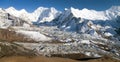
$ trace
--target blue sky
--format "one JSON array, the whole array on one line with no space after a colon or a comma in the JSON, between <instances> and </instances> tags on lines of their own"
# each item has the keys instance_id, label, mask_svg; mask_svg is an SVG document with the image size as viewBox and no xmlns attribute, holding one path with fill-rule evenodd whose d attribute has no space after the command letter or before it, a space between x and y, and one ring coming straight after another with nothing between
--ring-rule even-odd
<instances>
[{"instance_id":1,"label":"blue sky","mask_svg":"<svg viewBox=\"0 0 120 62\"><path fill-rule=\"evenodd\" d=\"M90 9L99 10L97 11L105 10L111 7L112 6L120 6L120 0L0 0L0 7L3 8L7 8L11 6L12 6L19 10L24 8L25 9L30 12L34 11L35 9L41 6L46 7L55 7L57 9L62 11L63 10L65 9L63 8L68 8L72 7L80 9L86 8Z\"/></svg>"}]
</instances>

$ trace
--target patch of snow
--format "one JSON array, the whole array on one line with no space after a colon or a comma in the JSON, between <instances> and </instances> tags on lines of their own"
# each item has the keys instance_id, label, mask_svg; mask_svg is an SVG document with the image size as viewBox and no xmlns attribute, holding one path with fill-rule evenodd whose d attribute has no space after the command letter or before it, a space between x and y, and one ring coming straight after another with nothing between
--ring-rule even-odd
<instances>
[{"instance_id":1,"label":"patch of snow","mask_svg":"<svg viewBox=\"0 0 120 62\"><path fill-rule=\"evenodd\" d=\"M95 57L102 57L98 54L94 54Z\"/></svg>"},{"instance_id":2,"label":"patch of snow","mask_svg":"<svg viewBox=\"0 0 120 62\"><path fill-rule=\"evenodd\" d=\"M103 34L108 37L113 36L111 33L107 32Z\"/></svg>"},{"instance_id":3,"label":"patch of snow","mask_svg":"<svg viewBox=\"0 0 120 62\"><path fill-rule=\"evenodd\" d=\"M30 25L25 23L24 22L23 27L29 28L30 26Z\"/></svg>"},{"instance_id":4,"label":"patch of snow","mask_svg":"<svg viewBox=\"0 0 120 62\"><path fill-rule=\"evenodd\" d=\"M90 44L91 43L90 40L83 40L79 42L86 44Z\"/></svg>"},{"instance_id":5,"label":"patch of snow","mask_svg":"<svg viewBox=\"0 0 120 62\"><path fill-rule=\"evenodd\" d=\"M88 56L91 56L91 52L86 52L84 53Z\"/></svg>"}]
</instances>

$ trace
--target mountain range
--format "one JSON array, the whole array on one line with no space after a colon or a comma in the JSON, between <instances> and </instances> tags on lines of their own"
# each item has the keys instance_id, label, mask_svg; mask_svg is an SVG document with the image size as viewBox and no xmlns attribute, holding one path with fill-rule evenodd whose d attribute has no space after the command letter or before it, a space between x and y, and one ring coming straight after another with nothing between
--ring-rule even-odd
<instances>
[{"instance_id":1,"label":"mountain range","mask_svg":"<svg viewBox=\"0 0 120 62\"><path fill-rule=\"evenodd\" d=\"M68 9L67 9L57 18L52 22L55 23L58 27L59 28L63 30L69 31L73 31L79 33L86 33L97 36L100 34L102 34L104 36L112 36L117 35L116 31L114 30L118 30L120 27L120 18L119 20L120 16L120 7L118 6L114 6L109 9L105 11L101 11L89 10L85 8L81 10L72 8ZM107 34L109 35L106 35Z\"/></svg>"},{"instance_id":2,"label":"mountain range","mask_svg":"<svg viewBox=\"0 0 120 62\"><path fill-rule=\"evenodd\" d=\"M109 36L107 37L111 36L109 37L117 36L119 32L120 26L120 6L112 6L112 7L104 11L88 10L90 9L85 8L81 10L77 9L76 9L72 7L69 9L65 8L63 12L59 11L52 7L50 8L40 7L35 10L35 11L30 13L25 10L26 9L17 10L13 7L10 7L6 9L2 9L2 8L0 9L1 15L2 20L4 16L4 20L6 18L8 18L8 21L1 21L0 20L1 25L0 23L1 27L2 25L4 26L5 24L8 25L12 24L14 22L10 20L14 19L18 20L19 19L23 21L21 22L20 20L19 23L16 24L18 24L22 23L22 26L24 21L24 25L28 26L29 24L33 25L33 24L38 26L43 24L46 25L51 25L56 26L62 30L65 31L70 31L80 33L85 33L90 34L94 36L100 36L98 35L105 36ZM13 17L11 17L12 19L10 19L10 17L11 15ZM14 24L15 26L15 21ZM4 22L4 24L2 23Z\"/></svg>"},{"instance_id":3,"label":"mountain range","mask_svg":"<svg viewBox=\"0 0 120 62\"><path fill-rule=\"evenodd\" d=\"M5 9L6 12L12 15L23 19L29 22L39 22L37 23L41 22L50 21L57 17L61 12L52 7L51 8L47 8L41 7L37 8L34 12L30 13L25 10L26 9L17 10L13 7L8 7L10 8ZM38 19L39 19L39 20L38 21Z\"/></svg>"}]
</instances>

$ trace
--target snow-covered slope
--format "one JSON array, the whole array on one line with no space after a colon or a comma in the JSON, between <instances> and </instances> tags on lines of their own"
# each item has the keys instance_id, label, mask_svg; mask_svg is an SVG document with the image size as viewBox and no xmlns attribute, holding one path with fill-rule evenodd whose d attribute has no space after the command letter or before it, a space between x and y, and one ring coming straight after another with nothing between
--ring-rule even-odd
<instances>
[{"instance_id":1,"label":"snow-covered slope","mask_svg":"<svg viewBox=\"0 0 120 62\"><path fill-rule=\"evenodd\" d=\"M44 13L42 12L48 9L48 8L43 7L39 7L31 14L32 16L33 18L34 16L33 22L36 22L40 16L41 13Z\"/></svg>"},{"instance_id":2,"label":"snow-covered slope","mask_svg":"<svg viewBox=\"0 0 120 62\"><path fill-rule=\"evenodd\" d=\"M40 22L51 21L55 18L60 14L60 11L59 11L52 7L50 8L41 7L37 8L34 12L30 13L28 13L25 9L17 10L13 7L8 7L10 8L5 9L6 12L11 14L12 15L23 19L30 23L33 22Z\"/></svg>"},{"instance_id":3,"label":"snow-covered slope","mask_svg":"<svg viewBox=\"0 0 120 62\"><path fill-rule=\"evenodd\" d=\"M30 17L30 14L24 9L22 9L18 11L19 10L17 10L13 7L8 7L10 8L5 9L6 12L16 17L22 18L22 19L27 21L30 22L29 20L33 19L33 17L30 19L29 15Z\"/></svg>"},{"instance_id":4,"label":"snow-covered slope","mask_svg":"<svg viewBox=\"0 0 120 62\"><path fill-rule=\"evenodd\" d=\"M71 14L72 12L75 17L79 17L91 20L107 20L108 19L105 15L104 11L101 11L89 10L86 8L85 8L81 10L77 9L75 9L71 7L71 9L70 7Z\"/></svg>"},{"instance_id":5,"label":"snow-covered slope","mask_svg":"<svg viewBox=\"0 0 120 62\"><path fill-rule=\"evenodd\" d=\"M45 10L41 13L37 22L39 23L42 22L50 22L51 21L60 15L60 12L54 8L52 6L49 10L49 8L45 8L47 9Z\"/></svg>"},{"instance_id":6,"label":"snow-covered slope","mask_svg":"<svg viewBox=\"0 0 120 62\"><path fill-rule=\"evenodd\" d=\"M117 30L119 27L120 29L120 24L119 20L120 22L119 16L120 18L120 6L114 6L109 9L105 11L101 11L89 10L85 8L81 10L72 8L68 9L67 9L57 18L52 22L55 23L58 27L59 28L63 30L69 31L73 31L79 33L83 33L90 34L94 36L107 37L112 37L117 35L116 29Z\"/></svg>"},{"instance_id":7,"label":"snow-covered slope","mask_svg":"<svg viewBox=\"0 0 120 62\"><path fill-rule=\"evenodd\" d=\"M20 30L16 31L16 32L25 36L26 37L31 39L35 41L46 41L50 42L52 39L51 38L44 35L38 32L34 31L27 31L23 30Z\"/></svg>"}]
</instances>

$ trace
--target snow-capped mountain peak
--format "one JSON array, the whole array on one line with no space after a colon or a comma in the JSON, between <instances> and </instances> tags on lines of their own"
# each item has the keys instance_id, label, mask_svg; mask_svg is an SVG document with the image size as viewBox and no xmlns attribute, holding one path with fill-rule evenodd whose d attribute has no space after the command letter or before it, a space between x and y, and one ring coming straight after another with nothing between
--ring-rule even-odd
<instances>
[{"instance_id":1,"label":"snow-capped mountain peak","mask_svg":"<svg viewBox=\"0 0 120 62\"><path fill-rule=\"evenodd\" d=\"M5 10L17 11L14 7L10 7Z\"/></svg>"},{"instance_id":2,"label":"snow-capped mountain peak","mask_svg":"<svg viewBox=\"0 0 120 62\"><path fill-rule=\"evenodd\" d=\"M39 7L34 11L36 11L40 10L38 11L42 10L41 11L49 8L43 7Z\"/></svg>"},{"instance_id":3,"label":"snow-capped mountain peak","mask_svg":"<svg viewBox=\"0 0 120 62\"><path fill-rule=\"evenodd\" d=\"M50 9L52 13L55 12L59 12L53 7L50 8Z\"/></svg>"},{"instance_id":4,"label":"snow-capped mountain peak","mask_svg":"<svg viewBox=\"0 0 120 62\"><path fill-rule=\"evenodd\" d=\"M41 13L45 10L49 8L39 7L32 13L38 14L36 13Z\"/></svg>"},{"instance_id":5,"label":"snow-capped mountain peak","mask_svg":"<svg viewBox=\"0 0 120 62\"><path fill-rule=\"evenodd\" d=\"M20 12L23 13L28 13L25 9L21 9Z\"/></svg>"},{"instance_id":6,"label":"snow-capped mountain peak","mask_svg":"<svg viewBox=\"0 0 120 62\"><path fill-rule=\"evenodd\" d=\"M33 12L32 13L32 18L34 16L33 20L31 21L36 22L37 21L41 13L44 13L42 12L48 9L48 8L43 7L39 7Z\"/></svg>"},{"instance_id":7,"label":"snow-capped mountain peak","mask_svg":"<svg viewBox=\"0 0 120 62\"><path fill-rule=\"evenodd\" d=\"M73 15L78 18L81 17L79 18L83 18L91 20L106 20L108 18L106 17L105 16L105 15L103 11L100 11L90 10L86 8L81 9L83 10L76 9L72 7L71 6L70 10Z\"/></svg>"},{"instance_id":8,"label":"snow-capped mountain peak","mask_svg":"<svg viewBox=\"0 0 120 62\"><path fill-rule=\"evenodd\" d=\"M49 22L56 18L61 12L52 7L51 8L46 8L41 13L39 13L39 18L38 18L37 23L41 23L42 22L43 23L43 22ZM39 12L40 12L40 11Z\"/></svg>"},{"instance_id":9,"label":"snow-capped mountain peak","mask_svg":"<svg viewBox=\"0 0 120 62\"><path fill-rule=\"evenodd\" d=\"M81 9L76 9L72 7L69 9L64 10L67 12L70 12L67 14L71 13L74 14L72 15L78 18L80 18L78 17L90 20L110 20L116 18L118 16L120 16L120 6L112 6L110 9L103 11L90 10L86 8L84 8L80 10Z\"/></svg>"},{"instance_id":10,"label":"snow-capped mountain peak","mask_svg":"<svg viewBox=\"0 0 120 62\"><path fill-rule=\"evenodd\" d=\"M18 9L17 11L14 7L10 7L4 10L8 13L9 13L14 16L18 17L19 16Z\"/></svg>"},{"instance_id":11,"label":"snow-capped mountain peak","mask_svg":"<svg viewBox=\"0 0 120 62\"><path fill-rule=\"evenodd\" d=\"M59 11L52 7L50 8L41 7L37 8L34 12L30 13L28 13L25 9L17 10L13 7L8 7L10 8L5 9L7 13L11 14L12 15L23 19L24 20L28 21L29 23L32 22L30 23L34 22L39 21L45 22L43 21L51 21L56 17L59 15L60 11Z\"/></svg>"},{"instance_id":12,"label":"snow-capped mountain peak","mask_svg":"<svg viewBox=\"0 0 120 62\"><path fill-rule=\"evenodd\" d=\"M8 11L6 12L10 11L14 12L12 11L19 12L26 13L28 12L24 9L18 10L13 7L10 7L4 10Z\"/></svg>"}]
</instances>

